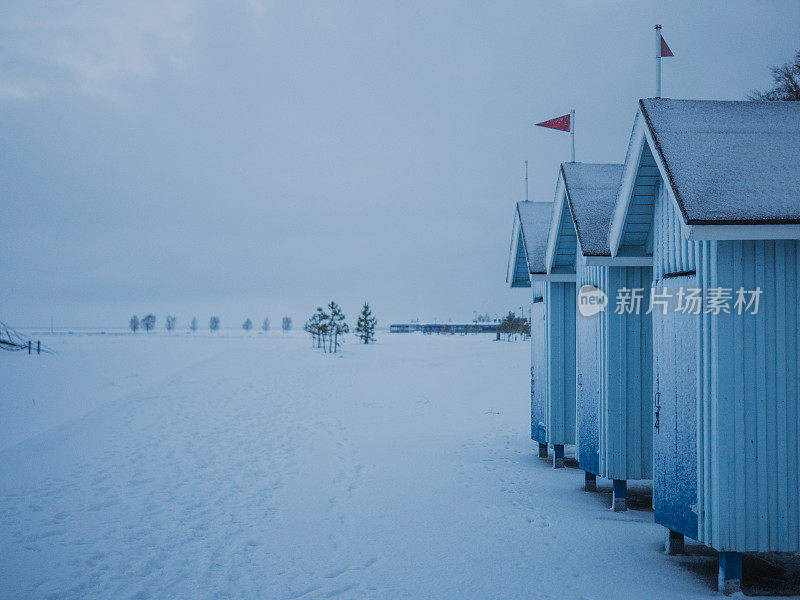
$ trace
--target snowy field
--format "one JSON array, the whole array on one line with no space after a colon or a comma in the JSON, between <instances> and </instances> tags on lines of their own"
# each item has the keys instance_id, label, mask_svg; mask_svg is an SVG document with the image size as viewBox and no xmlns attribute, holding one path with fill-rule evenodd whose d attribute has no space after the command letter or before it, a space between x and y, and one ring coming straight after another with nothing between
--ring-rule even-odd
<instances>
[{"instance_id":1,"label":"snowy field","mask_svg":"<svg viewBox=\"0 0 800 600\"><path fill-rule=\"evenodd\" d=\"M661 528L652 523L647 486L633 486L631 502L638 510L609 512L610 484L600 480L600 494L582 492L583 473L574 468L554 472L536 453L529 437L529 345L495 342L488 336L380 335L378 345L365 347L349 342L340 356L322 355L302 335L222 335L41 335L58 356L0 355L5 386L0 401L0 597L4 599L176 598L575 599L715 598L716 557L694 545L686 557L664 556Z\"/></svg>"}]
</instances>

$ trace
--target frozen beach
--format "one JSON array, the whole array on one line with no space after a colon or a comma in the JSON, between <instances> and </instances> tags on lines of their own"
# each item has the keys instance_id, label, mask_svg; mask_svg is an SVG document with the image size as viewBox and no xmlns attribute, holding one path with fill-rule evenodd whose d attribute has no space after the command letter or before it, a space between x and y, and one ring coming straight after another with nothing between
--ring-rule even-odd
<instances>
[{"instance_id":1,"label":"frozen beach","mask_svg":"<svg viewBox=\"0 0 800 600\"><path fill-rule=\"evenodd\" d=\"M0 598L43 598L350 598L569 599L715 597L716 556L690 544L688 558L663 555L663 529L652 523L648 485L632 486L632 511L609 512L610 482L599 481L600 494L584 493L582 472L574 468L554 472L536 453L529 436L529 344L494 342L491 336L379 335L378 345L361 346L349 339L341 355L323 355L302 335L221 333L217 335L151 334L47 336L41 339L60 353L52 356L3 355L3 369L11 383L2 396L0 481Z\"/></svg>"}]
</instances>

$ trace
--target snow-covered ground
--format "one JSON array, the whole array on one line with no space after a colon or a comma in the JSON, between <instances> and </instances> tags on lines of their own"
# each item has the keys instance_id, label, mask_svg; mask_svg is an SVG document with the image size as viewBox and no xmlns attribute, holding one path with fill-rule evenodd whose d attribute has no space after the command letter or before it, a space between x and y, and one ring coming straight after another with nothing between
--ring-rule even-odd
<instances>
[{"instance_id":1,"label":"snow-covered ground","mask_svg":"<svg viewBox=\"0 0 800 600\"><path fill-rule=\"evenodd\" d=\"M268 336L88 335L41 337L59 352L56 356L1 355L4 389L0 401L0 598L249 598L570 599L715 597L716 558L695 545L689 557L668 557L662 553L662 529L653 524L645 485L633 489L633 503L641 508L620 514L608 511L610 484L601 481L598 495L582 492L582 473L576 469L555 470L537 457L529 437L529 345L493 342L491 336L381 335L377 345L364 347L349 341L342 356L324 355L310 348L306 337L272 333Z\"/></svg>"}]
</instances>

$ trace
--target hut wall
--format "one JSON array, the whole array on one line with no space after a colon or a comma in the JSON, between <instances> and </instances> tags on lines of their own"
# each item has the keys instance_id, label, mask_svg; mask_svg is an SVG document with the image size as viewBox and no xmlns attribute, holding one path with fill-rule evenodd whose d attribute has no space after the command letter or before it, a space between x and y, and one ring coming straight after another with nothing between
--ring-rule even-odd
<instances>
[{"instance_id":1,"label":"hut wall","mask_svg":"<svg viewBox=\"0 0 800 600\"><path fill-rule=\"evenodd\" d=\"M576 291L574 282L548 282L545 299L546 309L548 375L547 380L546 426L549 444L575 444L575 387L575 357Z\"/></svg>"},{"instance_id":2,"label":"hut wall","mask_svg":"<svg viewBox=\"0 0 800 600\"><path fill-rule=\"evenodd\" d=\"M696 272L701 249L698 242L689 242L683 234L681 220L661 181L654 208L653 226L650 233L653 252L653 290L669 302L666 309L654 304L652 313L654 386L653 480L653 498L654 518L657 523L698 540L698 479L701 475L698 459L698 434L700 430L698 392L702 370L698 349L703 338L701 316L676 311L679 293L701 288L701 279Z\"/></svg>"},{"instance_id":3,"label":"hut wall","mask_svg":"<svg viewBox=\"0 0 800 600\"><path fill-rule=\"evenodd\" d=\"M800 483L798 479L800 416L798 408L800 365L800 244L797 240L773 241L707 241L701 269L705 288L727 288L732 291L731 313L709 314L703 316L701 407L699 445L701 450L699 507L701 540L720 551L800 551ZM739 288L762 290L758 314L740 314L734 306Z\"/></svg>"},{"instance_id":4,"label":"hut wall","mask_svg":"<svg viewBox=\"0 0 800 600\"><path fill-rule=\"evenodd\" d=\"M546 414L547 398L547 339L546 314L544 298L546 285L541 282L533 282L533 294L531 310L531 438L538 443L547 444Z\"/></svg>"},{"instance_id":5,"label":"hut wall","mask_svg":"<svg viewBox=\"0 0 800 600\"><path fill-rule=\"evenodd\" d=\"M647 244L653 248L654 264L653 276L656 281L662 279L665 275L688 274L696 270L696 257L698 242L688 240L683 233L682 218L669 197L666 187L660 179L654 210L651 238Z\"/></svg>"},{"instance_id":6,"label":"hut wall","mask_svg":"<svg viewBox=\"0 0 800 600\"><path fill-rule=\"evenodd\" d=\"M601 426L600 431L600 475L610 479L648 479L652 477L653 427L652 380L653 376L652 319L647 313L652 279L652 267L607 267L604 290L609 298L609 305L602 319L603 368L600 401ZM623 288L642 290L641 311L617 313L616 306L617 292Z\"/></svg>"},{"instance_id":7,"label":"hut wall","mask_svg":"<svg viewBox=\"0 0 800 600\"><path fill-rule=\"evenodd\" d=\"M587 317L578 312L576 318L576 418L577 454L580 468L594 474L600 474L600 401L603 378L601 374L602 366L605 362L602 350L603 346L603 333L605 326L605 316L603 312ZM578 293L583 286L592 286L604 290L607 273L607 267L589 267L582 252L578 251L576 263L577 285Z\"/></svg>"}]
</instances>

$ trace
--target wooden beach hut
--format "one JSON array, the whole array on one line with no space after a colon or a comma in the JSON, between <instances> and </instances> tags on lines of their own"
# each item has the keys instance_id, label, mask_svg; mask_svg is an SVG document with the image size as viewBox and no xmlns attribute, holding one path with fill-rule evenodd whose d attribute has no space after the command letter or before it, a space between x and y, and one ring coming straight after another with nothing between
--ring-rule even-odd
<instances>
[{"instance_id":1,"label":"wooden beach hut","mask_svg":"<svg viewBox=\"0 0 800 600\"><path fill-rule=\"evenodd\" d=\"M531 311L531 439L538 444L540 457L544 458L548 457L548 442L546 422L547 378L545 288L545 281L532 281L533 277L545 275L545 252L552 208L552 202L518 202L515 211L514 223L507 275L507 282L512 288L523 287L532 287Z\"/></svg>"},{"instance_id":2,"label":"wooden beach hut","mask_svg":"<svg viewBox=\"0 0 800 600\"><path fill-rule=\"evenodd\" d=\"M609 237L613 257L651 257L653 261L654 435L654 509L656 522L668 528L667 551L680 551L686 535L719 551L719 589L728 594L741 588L742 552L800 552L800 399L800 102L738 102L647 99L639 102Z\"/></svg>"},{"instance_id":3,"label":"wooden beach hut","mask_svg":"<svg viewBox=\"0 0 800 600\"><path fill-rule=\"evenodd\" d=\"M545 282L543 287L546 330L545 340L547 363L547 400L545 408L545 423L548 433L548 440L554 447L554 468L564 467L564 446L576 443L576 288L575 257L577 249L577 238L569 210L564 210L562 169L559 173L555 199L549 228L545 253L545 274L531 276L533 280Z\"/></svg>"},{"instance_id":4,"label":"wooden beach hut","mask_svg":"<svg viewBox=\"0 0 800 600\"><path fill-rule=\"evenodd\" d=\"M585 490L595 490L597 474L613 481L612 507L616 510L627 509L627 480L651 478L652 432L651 366L652 356L650 316L644 311L633 313L616 310L615 301L619 289L644 288L643 301L647 301L651 278L651 258L611 258L608 237L611 220L617 198L622 170L622 164L563 163L560 169L547 256L550 273L556 269L576 275L576 407L577 455L580 467L585 473Z\"/></svg>"}]
</instances>

